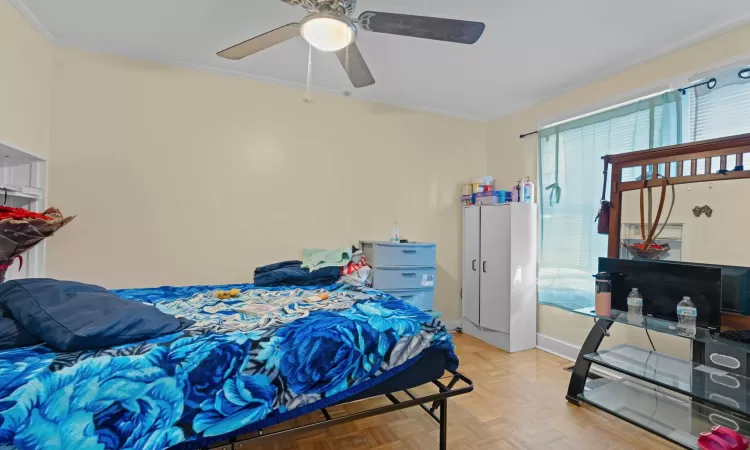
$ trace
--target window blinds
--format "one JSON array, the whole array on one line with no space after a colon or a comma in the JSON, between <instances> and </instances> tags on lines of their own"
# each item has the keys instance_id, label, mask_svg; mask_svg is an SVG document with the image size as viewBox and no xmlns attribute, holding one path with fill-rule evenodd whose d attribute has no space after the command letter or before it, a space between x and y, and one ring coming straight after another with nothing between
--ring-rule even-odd
<instances>
[{"instance_id":1,"label":"window blinds","mask_svg":"<svg viewBox=\"0 0 750 450\"><path fill-rule=\"evenodd\" d=\"M678 93L669 93L539 131L539 141L541 232L539 291L539 302L574 309L591 306L593 302L593 275L597 270L598 258L607 254L607 237L597 234L594 219L598 211L603 179L601 156L645 149L658 145L670 145L678 142L681 129L679 125L681 99Z\"/></svg>"},{"instance_id":2,"label":"window blinds","mask_svg":"<svg viewBox=\"0 0 750 450\"><path fill-rule=\"evenodd\" d=\"M742 68L734 68L716 74L717 84L713 90L703 86L688 90L686 95L671 92L539 131L539 163L541 230L539 289L539 302L572 309L593 306L593 275L597 270L598 258L607 254L607 238L597 234L594 218L598 210L603 177L601 156L677 144L683 141L700 141L750 132L750 81L737 76ZM623 170L623 181L641 180L640 168ZM675 165L656 169L662 174L673 174L678 169ZM698 174L705 171L705 161L699 160ZM743 159L746 167L750 158L749 152ZM728 158L727 165L732 167L733 161Z\"/></svg>"},{"instance_id":3,"label":"window blinds","mask_svg":"<svg viewBox=\"0 0 750 450\"><path fill-rule=\"evenodd\" d=\"M738 77L739 69L731 69L717 75L717 84L715 88L710 90L704 86L691 90L690 94L689 125L689 140L697 141L717 138L746 133L750 133L750 80Z\"/></svg>"}]
</instances>

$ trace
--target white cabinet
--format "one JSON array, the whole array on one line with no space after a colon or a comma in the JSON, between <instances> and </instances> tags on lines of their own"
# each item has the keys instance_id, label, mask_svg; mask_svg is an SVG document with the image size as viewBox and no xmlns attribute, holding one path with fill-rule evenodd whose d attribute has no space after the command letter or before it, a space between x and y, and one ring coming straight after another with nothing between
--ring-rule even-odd
<instances>
[{"instance_id":1,"label":"white cabinet","mask_svg":"<svg viewBox=\"0 0 750 450\"><path fill-rule=\"evenodd\" d=\"M464 332L511 352L526 350L536 347L536 295L537 223L536 204L509 203L489 206L471 206L463 208L463 276L462 285L463 311L462 328Z\"/></svg>"},{"instance_id":2,"label":"white cabinet","mask_svg":"<svg viewBox=\"0 0 750 450\"><path fill-rule=\"evenodd\" d=\"M479 232L480 226L480 207L466 207L463 211L463 269L462 286L463 308L463 317L475 323L479 323L480 313L479 299L481 262L480 257L480 236Z\"/></svg>"},{"instance_id":3,"label":"white cabinet","mask_svg":"<svg viewBox=\"0 0 750 450\"><path fill-rule=\"evenodd\" d=\"M40 158L0 143L0 204L15 207L21 207L34 212L43 212L45 208L45 169L46 162ZM43 242L21 256L25 259L21 268L18 260L14 261L12 266L6 271L6 280L44 276L45 243Z\"/></svg>"}]
</instances>

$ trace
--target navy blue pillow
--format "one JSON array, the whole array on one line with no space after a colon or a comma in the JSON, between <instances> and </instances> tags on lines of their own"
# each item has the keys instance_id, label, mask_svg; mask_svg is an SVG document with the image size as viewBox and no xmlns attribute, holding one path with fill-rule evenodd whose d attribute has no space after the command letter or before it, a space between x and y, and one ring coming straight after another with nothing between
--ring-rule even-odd
<instances>
[{"instance_id":1,"label":"navy blue pillow","mask_svg":"<svg viewBox=\"0 0 750 450\"><path fill-rule=\"evenodd\" d=\"M0 350L5 350L32 346L41 343L41 341L28 333L12 318L8 317L0 317Z\"/></svg>"},{"instance_id":2,"label":"navy blue pillow","mask_svg":"<svg viewBox=\"0 0 750 450\"><path fill-rule=\"evenodd\" d=\"M100 349L149 339L181 330L192 324L191 321L179 319L161 312L156 307L133 300L123 299L101 287L76 282L47 279L23 279L0 283L0 308L6 309L27 332L58 350L69 351Z\"/></svg>"}]
</instances>

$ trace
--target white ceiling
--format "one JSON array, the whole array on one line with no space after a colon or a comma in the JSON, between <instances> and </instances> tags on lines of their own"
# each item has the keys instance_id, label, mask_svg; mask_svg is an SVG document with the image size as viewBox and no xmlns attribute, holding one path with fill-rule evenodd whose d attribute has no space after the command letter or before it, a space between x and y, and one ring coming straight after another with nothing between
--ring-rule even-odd
<instances>
[{"instance_id":1,"label":"white ceiling","mask_svg":"<svg viewBox=\"0 0 750 450\"><path fill-rule=\"evenodd\" d=\"M369 100L483 120L495 119L540 101L750 21L750 0L360 0L357 11L373 10L482 21L488 24L484 35L476 45L469 46L365 32L361 32L357 42L377 81L374 86L353 91L354 96ZM45 37L60 44L159 61L170 64L194 66L286 84L303 86L306 82L308 47L300 37L235 63L215 56L217 51L284 24L301 20L305 10L272 0L11 0ZM313 57L313 84L317 89L342 93L353 89L334 55L318 53Z\"/></svg>"}]
</instances>

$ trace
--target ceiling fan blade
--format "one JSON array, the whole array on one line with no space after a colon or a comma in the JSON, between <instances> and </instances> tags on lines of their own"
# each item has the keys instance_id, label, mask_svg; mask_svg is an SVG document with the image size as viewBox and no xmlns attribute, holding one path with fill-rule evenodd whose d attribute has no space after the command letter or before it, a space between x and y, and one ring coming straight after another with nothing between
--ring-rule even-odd
<instances>
[{"instance_id":1,"label":"ceiling fan blade","mask_svg":"<svg viewBox=\"0 0 750 450\"><path fill-rule=\"evenodd\" d=\"M347 47L336 52L336 54L353 85L356 89L372 85L376 82L356 44L352 43Z\"/></svg>"},{"instance_id":2,"label":"ceiling fan blade","mask_svg":"<svg viewBox=\"0 0 750 450\"><path fill-rule=\"evenodd\" d=\"M239 60L273 46L293 38L300 36L299 23L291 23L228 48L217 53L218 56L233 60Z\"/></svg>"},{"instance_id":3,"label":"ceiling fan blade","mask_svg":"<svg viewBox=\"0 0 750 450\"><path fill-rule=\"evenodd\" d=\"M485 23L440 18L368 11L361 14L359 18L361 27L367 31L451 42L466 44L473 44L477 42L485 30Z\"/></svg>"}]
</instances>

